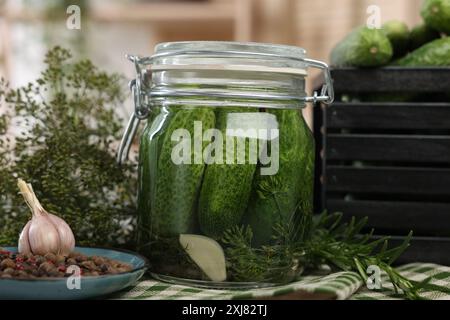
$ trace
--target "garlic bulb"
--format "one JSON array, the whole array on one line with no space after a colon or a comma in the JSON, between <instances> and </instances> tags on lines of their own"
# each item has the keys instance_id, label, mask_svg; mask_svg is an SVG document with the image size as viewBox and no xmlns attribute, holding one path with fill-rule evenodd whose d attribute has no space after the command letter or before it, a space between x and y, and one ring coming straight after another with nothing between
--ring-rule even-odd
<instances>
[{"instance_id":1,"label":"garlic bulb","mask_svg":"<svg viewBox=\"0 0 450 320\"><path fill-rule=\"evenodd\" d=\"M62 219L48 212L42 207L33 190L31 185L18 178L18 186L27 204L32 212L32 218L25 226L20 235L18 247L19 253L31 253L37 255L43 255L50 253L61 255L68 255L74 249L75 243L75 239L72 231L68 224Z\"/></svg>"}]
</instances>

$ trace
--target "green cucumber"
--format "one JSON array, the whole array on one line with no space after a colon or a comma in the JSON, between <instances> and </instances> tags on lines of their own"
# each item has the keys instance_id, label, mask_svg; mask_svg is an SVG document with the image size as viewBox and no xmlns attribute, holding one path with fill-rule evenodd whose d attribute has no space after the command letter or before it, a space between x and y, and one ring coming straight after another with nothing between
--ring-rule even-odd
<instances>
[{"instance_id":1,"label":"green cucumber","mask_svg":"<svg viewBox=\"0 0 450 320\"><path fill-rule=\"evenodd\" d=\"M226 163L226 159L232 159L233 155L224 150L223 154L224 158L223 164L208 164L205 173L199 199L198 218L201 231L206 235L213 238L218 239L222 236L223 232L232 227L240 224L243 215L246 209L251 190L252 182L256 167L256 164L249 163L248 159L250 138L226 136L226 131L228 123L228 115L232 113L247 113L255 110L247 108L222 108L217 111L216 117L217 121L216 125L224 138L223 144L225 147L227 142L233 144L236 151L238 143L244 141L245 143L246 159L245 164L237 164L237 152L234 153L234 164Z\"/></svg>"},{"instance_id":2,"label":"green cucumber","mask_svg":"<svg viewBox=\"0 0 450 320\"><path fill-rule=\"evenodd\" d=\"M346 36L343 40L336 45L331 54L331 65L338 67L348 66L353 67L373 67L385 65L390 61L393 55L392 45L387 37L381 30L375 29L370 29L367 27L359 27Z\"/></svg>"},{"instance_id":3,"label":"green cucumber","mask_svg":"<svg viewBox=\"0 0 450 320\"><path fill-rule=\"evenodd\" d=\"M450 37L446 37L444 38L435 40L429 43L428 43L412 52L403 58L395 62L394 65L401 66L450 66Z\"/></svg>"},{"instance_id":4,"label":"green cucumber","mask_svg":"<svg viewBox=\"0 0 450 320\"><path fill-rule=\"evenodd\" d=\"M254 181L254 189L252 193L244 220L251 228L253 232L253 245L258 246L270 243L276 224L289 222L297 208L301 214L312 214L314 167L314 142L311 131L298 110L270 110L269 112L276 115L279 127L279 169L277 174L271 176L257 174Z\"/></svg>"},{"instance_id":5,"label":"green cucumber","mask_svg":"<svg viewBox=\"0 0 450 320\"><path fill-rule=\"evenodd\" d=\"M187 108L185 105L181 110L176 110L169 121L163 137L160 153L157 163L157 169L155 177L156 182L155 184L154 197L151 210L151 224L153 233L160 236L177 236L182 233L191 233L195 224L195 208L205 166L204 162L198 163L194 163L194 148L191 146L191 164L175 164L172 160L172 150L180 142L172 141L172 135L176 129L184 129L189 132L191 139L202 139L202 136L194 136L194 121L200 121L204 130L214 127L215 117L213 110L206 108Z\"/></svg>"},{"instance_id":6,"label":"green cucumber","mask_svg":"<svg viewBox=\"0 0 450 320\"><path fill-rule=\"evenodd\" d=\"M168 125L166 120L169 114L162 111L159 113L152 113L147 121L147 125L144 130L141 136L139 150L138 197L138 224L140 228L137 233L137 241L141 252L146 252L149 248L151 236L151 206L153 202L155 183L155 174L157 171L157 161L163 139L164 127Z\"/></svg>"},{"instance_id":7,"label":"green cucumber","mask_svg":"<svg viewBox=\"0 0 450 320\"><path fill-rule=\"evenodd\" d=\"M403 22L395 20L386 22L382 26L383 31L390 41L393 49L393 56L398 57L402 56L408 51L410 36L409 27Z\"/></svg>"},{"instance_id":8,"label":"green cucumber","mask_svg":"<svg viewBox=\"0 0 450 320\"><path fill-rule=\"evenodd\" d=\"M425 22L429 27L441 32L445 33L450 36L450 0L425 0L421 12L421 14Z\"/></svg>"},{"instance_id":9,"label":"green cucumber","mask_svg":"<svg viewBox=\"0 0 450 320\"><path fill-rule=\"evenodd\" d=\"M410 50L412 51L426 44L427 43L432 41L441 37L440 33L424 24L421 24L416 26L411 30L410 35Z\"/></svg>"}]
</instances>

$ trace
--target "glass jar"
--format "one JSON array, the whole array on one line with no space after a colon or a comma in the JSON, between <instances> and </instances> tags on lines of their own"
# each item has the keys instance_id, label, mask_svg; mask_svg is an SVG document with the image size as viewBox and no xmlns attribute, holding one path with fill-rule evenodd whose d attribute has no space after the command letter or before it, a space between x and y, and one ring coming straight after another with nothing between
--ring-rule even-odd
<instances>
[{"instance_id":1,"label":"glass jar","mask_svg":"<svg viewBox=\"0 0 450 320\"><path fill-rule=\"evenodd\" d=\"M140 120L146 119L146 126L140 137L137 239L138 251L149 258L152 275L160 280L206 287L257 287L276 284L293 280L302 272L301 252L294 250L298 238L296 233L312 212L314 160L314 139L300 111L308 101L331 102L334 96L327 64L305 58L305 51L298 47L250 43L216 42L174 42L157 45L154 56L143 58L129 56L136 66L137 75L131 84L136 109L131 118L123 139L118 157L119 161L124 161ZM323 69L327 84L319 96L307 97L305 91L305 79L309 65Z\"/></svg>"}]
</instances>

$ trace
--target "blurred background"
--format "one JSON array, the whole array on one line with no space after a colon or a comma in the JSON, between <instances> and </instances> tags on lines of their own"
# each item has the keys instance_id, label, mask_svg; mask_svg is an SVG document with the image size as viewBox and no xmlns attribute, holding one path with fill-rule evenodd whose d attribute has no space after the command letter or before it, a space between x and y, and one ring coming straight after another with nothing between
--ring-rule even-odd
<instances>
[{"instance_id":1,"label":"blurred background","mask_svg":"<svg viewBox=\"0 0 450 320\"><path fill-rule=\"evenodd\" d=\"M419 10L422 0L123 0L86 0L82 1L58 0L0 0L0 75L9 80L13 86L22 85L35 78L42 69L42 60L47 49L55 44L70 48L76 56L90 57L99 67L125 74L129 78L133 78L134 68L123 56L127 53L151 55L155 44L160 42L182 40L222 40L267 42L301 46L307 50L309 57L327 61L329 53L333 46L353 28L366 22L368 16L367 9L369 5L378 5L381 10L381 23L393 19L401 19L412 27L420 21ZM69 15L66 11L69 6L75 4L81 8L81 29L70 30L66 26L66 20ZM128 102L121 111L125 117L131 107ZM304 110L308 119L311 112ZM313 76L309 78L309 88Z\"/></svg>"}]
</instances>

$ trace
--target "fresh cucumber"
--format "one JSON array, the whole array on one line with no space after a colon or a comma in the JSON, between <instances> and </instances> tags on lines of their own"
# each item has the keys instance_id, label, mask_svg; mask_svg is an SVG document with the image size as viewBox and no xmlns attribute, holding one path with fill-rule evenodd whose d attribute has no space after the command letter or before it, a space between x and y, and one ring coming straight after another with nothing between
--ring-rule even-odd
<instances>
[{"instance_id":1,"label":"fresh cucumber","mask_svg":"<svg viewBox=\"0 0 450 320\"><path fill-rule=\"evenodd\" d=\"M435 30L424 24L421 24L416 26L411 30L410 35L410 50L412 51L426 44L427 43L439 38L440 38L440 33Z\"/></svg>"},{"instance_id":2,"label":"fresh cucumber","mask_svg":"<svg viewBox=\"0 0 450 320\"><path fill-rule=\"evenodd\" d=\"M405 23L397 20L393 20L387 22L382 25L382 29L383 31L390 41L393 49L393 57L399 57L404 55L408 51L410 36L409 28Z\"/></svg>"},{"instance_id":3,"label":"fresh cucumber","mask_svg":"<svg viewBox=\"0 0 450 320\"><path fill-rule=\"evenodd\" d=\"M450 0L425 0L421 12L421 14L425 22L429 27L441 32L445 33L450 36Z\"/></svg>"},{"instance_id":4,"label":"fresh cucumber","mask_svg":"<svg viewBox=\"0 0 450 320\"><path fill-rule=\"evenodd\" d=\"M412 52L403 58L395 62L394 65L401 66L450 66L450 37L446 37L444 38L435 40L429 43L428 43Z\"/></svg>"},{"instance_id":5,"label":"fresh cucumber","mask_svg":"<svg viewBox=\"0 0 450 320\"><path fill-rule=\"evenodd\" d=\"M338 67L346 66L357 67L373 67L385 65L390 61L393 55L393 51L392 46L388 38L383 31L376 29L371 29L367 27L360 27L355 29L340 42L336 46L332 51L331 56L331 64Z\"/></svg>"},{"instance_id":6,"label":"fresh cucumber","mask_svg":"<svg viewBox=\"0 0 450 320\"><path fill-rule=\"evenodd\" d=\"M155 180L155 175L157 171L157 165L160 149L162 144L164 128L167 124L166 118L170 115L166 112L162 111L158 113L152 113L147 121L147 125L141 135L139 150L138 197L138 224L140 227L137 233L137 241L141 252L148 252L151 239L151 206L154 200Z\"/></svg>"},{"instance_id":7,"label":"fresh cucumber","mask_svg":"<svg viewBox=\"0 0 450 320\"><path fill-rule=\"evenodd\" d=\"M256 164L249 163L248 158L250 140L253 138L239 137L234 137L226 135L226 130L228 126L228 115L235 113L239 116L239 113L247 113L253 110L248 108L222 108L217 111L216 118L217 120L216 125L224 137L223 145L226 146L227 142L234 144L234 150L237 150L237 145L242 142L245 142L246 160L245 164L237 164L237 152L230 153L227 147L223 154L223 164L208 164L206 169L199 199L198 215L200 228L203 233L208 236L217 239L221 237L224 231L240 223L243 215L246 209L251 190L252 182L256 167ZM234 164L226 163L226 159L234 158Z\"/></svg>"},{"instance_id":8,"label":"fresh cucumber","mask_svg":"<svg viewBox=\"0 0 450 320\"><path fill-rule=\"evenodd\" d=\"M189 108L185 106L175 112L169 121L163 137L162 144L157 164L157 170L154 179L156 180L154 192L151 193L155 195L152 205L151 212L151 224L153 233L160 236L177 236L182 233L191 233L195 222L195 208L205 166L203 162L195 164L193 154L195 149L191 146L191 164L175 164L172 160L172 149L180 142L172 141L172 135L176 129L184 129L189 132L191 139L203 139L194 135L194 121L200 121L204 130L212 128L215 122L215 116L213 110L206 108Z\"/></svg>"},{"instance_id":9,"label":"fresh cucumber","mask_svg":"<svg viewBox=\"0 0 450 320\"><path fill-rule=\"evenodd\" d=\"M300 214L312 214L314 166L314 142L311 131L298 110L270 110L269 112L276 115L279 127L279 169L277 174L272 176L257 174L254 180L254 185L247 212L244 220L251 228L253 232L253 245L258 246L270 243L275 227L280 223L288 223L297 209Z\"/></svg>"}]
</instances>

